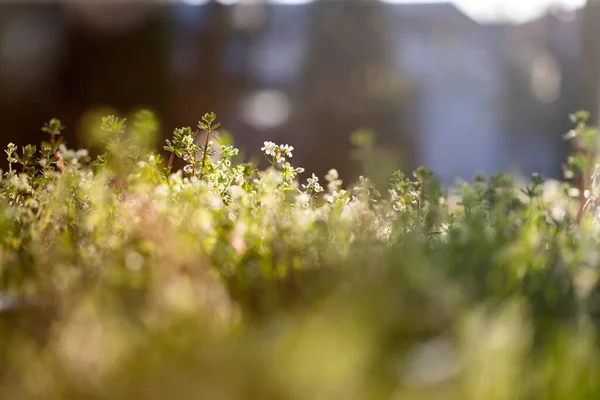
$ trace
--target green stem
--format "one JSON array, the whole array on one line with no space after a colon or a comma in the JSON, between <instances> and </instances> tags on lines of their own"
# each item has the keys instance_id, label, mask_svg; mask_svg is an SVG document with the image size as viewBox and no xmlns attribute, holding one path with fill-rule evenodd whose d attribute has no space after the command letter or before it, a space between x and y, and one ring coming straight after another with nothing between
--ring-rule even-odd
<instances>
[{"instance_id":1,"label":"green stem","mask_svg":"<svg viewBox=\"0 0 600 400\"><path fill-rule=\"evenodd\" d=\"M200 177L201 180L203 177L205 166L207 153L210 135L211 131L209 130L207 131L206 132L206 137L204 151L202 162L202 167Z\"/></svg>"},{"instance_id":2,"label":"green stem","mask_svg":"<svg viewBox=\"0 0 600 400\"><path fill-rule=\"evenodd\" d=\"M224 156L214 167L215 170L218 170L222 164L223 164L225 160L227 160L226 156L225 158Z\"/></svg>"}]
</instances>

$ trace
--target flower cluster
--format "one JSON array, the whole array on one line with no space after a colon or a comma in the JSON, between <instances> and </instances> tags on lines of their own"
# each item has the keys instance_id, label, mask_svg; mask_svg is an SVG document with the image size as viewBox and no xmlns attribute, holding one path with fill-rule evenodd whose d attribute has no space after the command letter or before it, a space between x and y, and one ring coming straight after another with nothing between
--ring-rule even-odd
<instances>
[{"instance_id":1,"label":"flower cluster","mask_svg":"<svg viewBox=\"0 0 600 400\"><path fill-rule=\"evenodd\" d=\"M265 141L264 145L261 149L265 154L266 156L270 157L270 162L273 164L282 162L286 160L286 157L293 158L292 152L294 149L294 147L286 144L277 145L273 142L269 141Z\"/></svg>"},{"instance_id":2,"label":"flower cluster","mask_svg":"<svg viewBox=\"0 0 600 400\"><path fill-rule=\"evenodd\" d=\"M332 193L338 190L341 186L343 182L339 178L339 174L337 170L335 169L330 169L325 177L325 179L328 183L327 188L329 193Z\"/></svg>"},{"instance_id":3,"label":"flower cluster","mask_svg":"<svg viewBox=\"0 0 600 400\"><path fill-rule=\"evenodd\" d=\"M350 200L347 195L347 191L345 190L341 190L339 191L335 190L332 192L327 194L326 193L324 197L329 203L333 203L339 200L343 200L346 205Z\"/></svg>"},{"instance_id":4,"label":"flower cluster","mask_svg":"<svg viewBox=\"0 0 600 400\"><path fill-rule=\"evenodd\" d=\"M307 184L302 184L302 188L306 191L308 192L319 193L324 191L323 187L319 184L319 178L313 173L311 178L307 178Z\"/></svg>"}]
</instances>

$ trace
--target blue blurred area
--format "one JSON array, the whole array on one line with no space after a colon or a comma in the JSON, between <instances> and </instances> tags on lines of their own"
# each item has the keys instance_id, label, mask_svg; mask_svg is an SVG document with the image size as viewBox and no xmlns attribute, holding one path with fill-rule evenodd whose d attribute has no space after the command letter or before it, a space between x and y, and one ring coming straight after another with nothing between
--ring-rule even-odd
<instances>
[{"instance_id":1,"label":"blue blurred area","mask_svg":"<svg viewBox=\"0 0 600 400\"><path fill-rule=\"evenodd\" d=\"M297 152L296 162L323 175L329 168L338 167L343 176L354 176L360 172L350 157L349 133L367 127L376 132L379 144L397 156L398 164L408 169L423 164L437 172L448 185L460 177L469 178L476 172L492 173L513 170L526 174L536 171L555 177L560 176L560 165L568 150L560 136L569 129L568 113L586 105L581 90L596 83L582 82L582 13L557 13L523 24L478 24L451 4L398 4L350 0L289 5L241 2L229 7L215 2L194 6L180 3L147 5L74 2L63 5L0 5L0 131L4 141L24 141L41 135L37 128L52 115L65 120L75 141L79 117L91 108L109 103L122 113L139 106L154 108L163 121L167 136L175 126L194 125L202 113L213 109L247 154L256 153L265 139L295 145Z\"/></svg>"}]
</instances>

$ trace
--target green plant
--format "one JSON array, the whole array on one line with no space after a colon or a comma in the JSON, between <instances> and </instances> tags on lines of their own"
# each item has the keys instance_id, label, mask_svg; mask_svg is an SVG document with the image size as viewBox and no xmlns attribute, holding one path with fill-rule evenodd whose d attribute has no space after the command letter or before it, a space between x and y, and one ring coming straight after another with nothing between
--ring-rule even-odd
<instances>
[{"instance_id":1,"label":"green plant","mask_svg":"<svg viewBox=\"0 0 600 400\"><path fill-rule=\"evenodd\" d=\"M576 190L572 191L579 199L579 217L581 217L585 209L589 204L589 193L591 179L597 164L598 132L596 128L589 127L587 123L591 114L585 111L581 111L570 115L570 119L577 126L565 135L565 139L574 142L574 153L569 157L565 168L565 177L576 179L577 183Z\"/></svg>"},{"instance_id":2,"label":"green plant","mask_svg":"<svg viewBox=\"0 0 600 400\"><path fill-rule=\"evenodd\" d=\"M574 187L533 174L524 184L505 175L479 176L450 190L441 187L432 171L420 167L410 177L399 171L393 174L386 192L365 176L346 185L332 168L325 177L301 177L305 169L291 164L293 146L264 142L267 169L239 160L238 148L219 140L215 114L204 114L196 129L177 128L163 149L171 155L166 161L150 147L159 123L144 109L127 120L110 115L98 122L106 150L93 160L86 150L70 150L59 135L63 128L59 120L51 120L42 130L51 137L39 147L7 145L8 168L0 181L0 381L0 398L21 399L146 399L171 398L328 399L594 399L600 395L598 331L600 324L600 266L596 162L591 128L586 127L587 114L575 114L576 131L567 136L579 143L567 165L567 178L577 178ZM353 140L369 152L374 152L371 136L356 136Z\"/></svg>"}]
</instances>

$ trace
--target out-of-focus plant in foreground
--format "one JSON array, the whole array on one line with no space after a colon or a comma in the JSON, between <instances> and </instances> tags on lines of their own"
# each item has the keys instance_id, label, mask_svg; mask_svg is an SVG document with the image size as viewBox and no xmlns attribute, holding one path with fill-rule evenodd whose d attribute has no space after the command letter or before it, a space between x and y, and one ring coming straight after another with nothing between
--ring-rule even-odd
<instances>
[{"instance_id":1,"label":"out-of-focus plant in foreground","mask_svg":"<svg viewBox=\"0 0 600 400\"><path fill-rule=\"evenodd\" d=\"M269 166L265 169L240 159L238 149L219 138L219 125L213 113L202 116L197 128L177 128L164 146L168 159L150 149L159 126L149 111L140 111L131 121L109 115L98 122L105 151L97 157L67 147L61 138L62 124L54 119L42 128L49 137L39 147L7 145L8 170L2 173L0 191L0 398L13 399L398 399L596 399L600 397L600 353L597 340L600 317L597 133L586 125L588 114L573 114L575 129L566 136L576 144L565 168L566 183L546 180L536 173L523 185L504 175L476 178L449 191L441 186L432 172L421 167L411 175L394 172L386 192L366 176L351 184L344 183L335 169L322 178L292 164L294 147L267 141L262 149Z\"/></svg>"}]
</instances>

